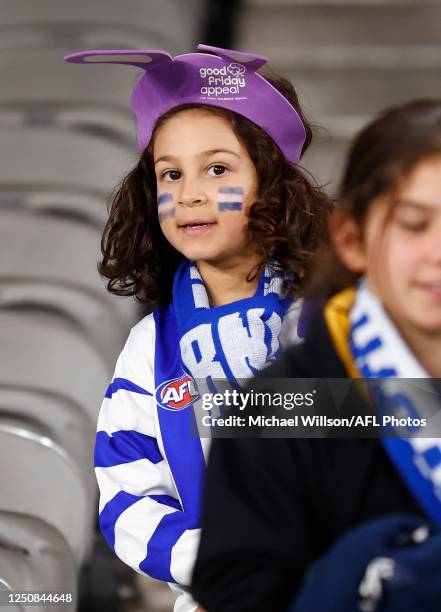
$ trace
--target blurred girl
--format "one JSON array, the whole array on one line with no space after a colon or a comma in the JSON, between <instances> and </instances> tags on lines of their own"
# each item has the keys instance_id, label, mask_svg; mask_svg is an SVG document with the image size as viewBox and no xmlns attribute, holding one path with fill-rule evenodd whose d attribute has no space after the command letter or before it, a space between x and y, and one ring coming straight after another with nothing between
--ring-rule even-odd
<instances>
[{"instance_id":1,"label":"blurred girl","mask_svg":"<svg viewBox=\"0 0 441 612\"><path fill-rule=\"evenodd\" d=\"M193 594L209 611L286 610L312 563L322 557L298 599L295 612L375 610L382 597L381 579L389 579L392 586L382 610L439 610L441 605L440 537L412 539L413 530L424 521L441 526L441 442L415 422L430 406L431 414L441 407L439 398L433 392L411 395L407 386L394 386L394 378L441 378L441 100L413 102L385 112L359 134L352 146L342 184L339 206L330 220L330 243L314 280L315 295L333 296L311 322L304 344L288 350L282 360L265 371L264 378L323 378L366 377L376 393L371 398L379 414L394 404L405 424L392 433L406 436L419 432L421 436L408 440L397 437L346 439L215 440L209 464L201 544L194 577ZM341 408L372 415L372 406L353 388L346 386ZM366 568L373 557L393 558L388 565ZM358 588L366 571L369 578L360 595ZM394 548L401 543L407 545L401 558ZM416 540L428 544L413 552ZM389 522L381 516L402 513ZM370 600L357 607L362 595ZM364 522L377 519L365 529Z\"/></svg>"},{"instance_id":2,"label":"blurred girl","mask_svg":"<svg viewBox=\"0 0 441 612\"><path fill-rule=\"evenodd\" d=\"M231 382L250 377L279 354L282 336L295 341L299 303L296 299L300 278L308 271L329 210L329 201L295 166L311 141L311 131L303 118L294 89L284 80L265 79L255 71L267 60L263 57L199 45L206 52L172 57L160 51L99 51L74 54L68 61L126 63L145 69L132 94L132 106L137 116L141 157L115 195L103 241L101 273L109 279L108 289L118 295L132 295L155 310L134 327L120 357L99 416L95 463L100 492L100 524L102 532L117 555L136 570L185 588L189 583L199 536L199 508L208 441L192 436L193 409L199 398L193 379L213 390L217 379L228 378ZM187 593L178 598L175 610L193 610L196 606ZM287 336L281 322L291 319Z\"/></svg>"}]
</instances>

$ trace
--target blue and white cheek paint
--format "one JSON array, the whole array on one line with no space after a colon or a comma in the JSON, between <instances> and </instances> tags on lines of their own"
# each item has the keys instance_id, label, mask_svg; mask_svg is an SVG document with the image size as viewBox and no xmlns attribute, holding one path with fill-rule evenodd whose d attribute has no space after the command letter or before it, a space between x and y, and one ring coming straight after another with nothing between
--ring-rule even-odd
<instances>
[{"instance_id":1,"label":"blue and white cheek paint","mask_svg":"<svg viewBox=\"0 0 441 612\"><path fill-rule=\"evenodd\" d=\"M243 207L243 191L242 187L233 187L221 186L218 191L218 209L220 212L231 211L241 211Z\"/></svg>"},{"instance_id":2,"label":"blue and white cheek paint","mask_svg":"<svg viewBox=\"0 0 441 612\"><path fill-rule=\"evenodd\" d=\"M157 199L159 223L162 224L166 219L170 218L174 218L176 215L176 209L173 196L171 193L166 192L159 195Z\"/></svg>"}]
</instances>

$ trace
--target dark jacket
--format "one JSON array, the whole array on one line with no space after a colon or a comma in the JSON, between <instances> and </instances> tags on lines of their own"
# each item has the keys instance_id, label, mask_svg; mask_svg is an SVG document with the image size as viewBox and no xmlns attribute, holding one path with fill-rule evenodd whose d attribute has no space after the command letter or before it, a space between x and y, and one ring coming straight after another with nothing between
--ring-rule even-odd
<instances>
[{"instance_id":1,"label":"dark jacket","mask_svg":"<svg viewBox=\"0 0 441 612\"><path fill-rule=\"evenodd\" d=\"M368 520L394 513L424 514L392 464L378 439L217 439L213 441L207 473L202 524L202 537L193 577L192 592L195 599L210 612L274 612L286 610L298 590L309 567L342 535L352 528ZM283 360L264 371L265 378L304 377L344 378L346 372L332 345L323 316L319 314L312 322L305 343L287 351Z\"/></svg>"}]
</instances>

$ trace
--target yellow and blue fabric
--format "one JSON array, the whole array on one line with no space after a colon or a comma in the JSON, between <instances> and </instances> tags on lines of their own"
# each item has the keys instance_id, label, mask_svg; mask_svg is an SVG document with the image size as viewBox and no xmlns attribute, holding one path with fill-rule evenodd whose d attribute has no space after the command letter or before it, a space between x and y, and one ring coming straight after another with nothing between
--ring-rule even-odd
<instances>
[{"instance_id":1,"label":"yellow and blue fabric","mask_svg":"<svg viewBox=\"0 0 441 612\"><path fill-rule=\"evenodd\" d=\"M394 379L429 379L428 375L412 353L380 302L362 278L357 288L349 289L334 297L325 307L325 317L329 331L337 352L351 377L362 377L368 380L371 397L380 414L395 413L399 407L401 413L415 418L421 415L425 406L420 403L426 401L427 394L409 393L410 386L405 384L392 385ZM399 435L390 436L392 429L383 431L382 442L392 461L416 498L432 520L441 527L441 439L418 436L418 428L411 427L406 431L400 430ZM441 408L441 399L438 394L438 404Z\"/></svg>"}]
</instances>

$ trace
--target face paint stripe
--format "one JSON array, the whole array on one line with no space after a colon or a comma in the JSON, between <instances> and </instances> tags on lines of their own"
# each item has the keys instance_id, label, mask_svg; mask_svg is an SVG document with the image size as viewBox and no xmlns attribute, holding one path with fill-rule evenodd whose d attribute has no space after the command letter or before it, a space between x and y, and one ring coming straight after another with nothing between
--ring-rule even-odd
<instances>
[{"instance_id":1,"label":"face paint stripe","mask_svg":"<svg viewBox=\"0 0 441 612\"><path fill-rule=\"evenodd\" d=\"M173 200L173 195L170 193L166 192L158 196L157 201L157 205L159 206L163 204L167 203Z\"/></svg>"},{"instance_id":2,"label":"face paint stripe","mask_svg":"<svg viewBox=\"0 0 441 612\"><path fill-rule=\"evenodd\" d=\"M221 211L225 211L229 210L233 211L237 211L242 209L242 202L238 201L234 201L236 202L219 202L218 206L218 210Z\"/></svg>"},{"instance_id":3,"label":"face paint stripe","mask_svg":"<svg viewBox=\"0 0 441 612\"><path fill-rule=\"evenodd\" d=\"M243 195L243 189L240 187L228 187L224 186L219 188L218 192L224 194L236 194Z\"/></svg>"},{"instance_id":4,"label":"face paint stripe","mask_svg":"<svg viewBox=\"0 0 441 612\"><path fill-rule=\"evenodd\" d=\"M160 211L158 215L159 219L160 224L168 218L174 218L176 215L176 210L177 209L173 208L166 211Z\"/></svg>"}]
</instances>

